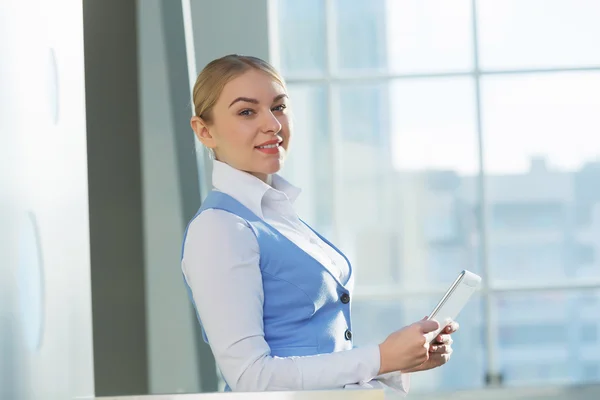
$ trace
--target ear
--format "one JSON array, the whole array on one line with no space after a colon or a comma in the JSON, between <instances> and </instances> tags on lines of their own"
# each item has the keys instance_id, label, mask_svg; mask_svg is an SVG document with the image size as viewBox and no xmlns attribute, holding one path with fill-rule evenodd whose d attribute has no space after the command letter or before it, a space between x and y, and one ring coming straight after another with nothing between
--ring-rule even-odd
<instances>
[{"instance_id":1,"label":"ear","mask_svg":"<svg viewBox=\"0 0 600 400\"><path fill-rule=\"evenodd\" d=\"M208 148L214 149L216 146L215 139L211 134L209 130L208 125L203 119L197 116L192 116L190 123L191 127L199 141Z\"/></svg>"}]
</instances>

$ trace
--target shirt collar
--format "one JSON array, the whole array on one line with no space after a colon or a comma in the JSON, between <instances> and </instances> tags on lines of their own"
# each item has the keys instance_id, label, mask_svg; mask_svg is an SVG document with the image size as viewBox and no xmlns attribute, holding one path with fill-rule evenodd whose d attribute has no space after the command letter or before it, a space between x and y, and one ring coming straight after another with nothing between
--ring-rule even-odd
<instances>
[{"instance_id":1,"label":"shirt collar","mask_svg":"<svg viewBox=\"0 0 600 400\"><path fill-rule=\"evenodd\" d=\"M225 163L215 160L213 162L212 184L218 190L233 197L258 216L263 219L263 198L282 198L282 194L286 198L293 204L300 194L301 189L293 185L278 174L271 175L271 186L258 178L246 172L236 169Z\"/></svg>"}]
</instances>

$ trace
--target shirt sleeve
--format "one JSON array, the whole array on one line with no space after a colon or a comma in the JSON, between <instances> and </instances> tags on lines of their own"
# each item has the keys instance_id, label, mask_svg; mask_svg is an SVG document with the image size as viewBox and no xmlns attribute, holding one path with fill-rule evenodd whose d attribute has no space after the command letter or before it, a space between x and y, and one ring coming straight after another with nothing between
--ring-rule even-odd
<instances>
[{"instance_id":1,"label":"shirt sleeve","mask_svg":"<svg viewBox=\"0 0 600 400\"><path fill-rule=\"evenodd\" d=\"M204 211L190 223L184 245L182 268L186 280L191 289L193 300L217 363L227 383L233 391L308 390L342 388L348 384L367 382L377 376L380 366L379 347L375 345L361 348L312 356L294 357L276 357L270 355L270 349L264 338L263 313L264 296L259 261L259 249L256 237L245 221L237 216L222 210L209 209Z\"/></svg>"}]
</instances>

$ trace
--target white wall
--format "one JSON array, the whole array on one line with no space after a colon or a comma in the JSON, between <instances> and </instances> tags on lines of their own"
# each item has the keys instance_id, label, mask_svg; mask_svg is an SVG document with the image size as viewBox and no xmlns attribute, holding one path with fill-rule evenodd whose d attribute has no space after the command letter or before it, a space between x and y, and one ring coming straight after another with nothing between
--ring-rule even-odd
<instances>
[{"instance_id":1,"label":"white wall","mask_svg":"<svg viewBox=\"0 0 600 400\"><path fill-rule=\"evenodd\" d=\"M0 215L0 237L4 246L0 251L0 399L60 399L94 395L90 279L86 136L84 82L82 7L78 2L53 1L51 7L44 1L3 0L0 4L0 142L3 177L0 181Z\"/></svg>"}]
</instances>

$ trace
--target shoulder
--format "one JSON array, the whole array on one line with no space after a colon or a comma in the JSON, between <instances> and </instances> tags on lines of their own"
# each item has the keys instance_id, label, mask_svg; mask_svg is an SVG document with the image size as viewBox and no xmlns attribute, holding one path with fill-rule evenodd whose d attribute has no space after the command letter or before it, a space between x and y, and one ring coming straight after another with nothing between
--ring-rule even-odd
<instances>
[{"instance_id":1,"label":"shoulder","mask_svg":"<svg viewBox=\"0 0 600 400\"><path fill-rule=\"evenodd\" d=\"M239 285L251 283L255 289L260 287L260 253L257 240L246 221L234 214L219 209L205 209L190 222L184 241L181 262L181 267L185 280L196 297L201 293L212 293L217 289L227 288L226 292L239 291ZM255 285L258 280L259 286Z\"/></svg>"},{"instance_id":2,"label":"shoulder","mask_svg":"<svg viewBox=\"0 0 600 400\"><path fill-rule=\"evenodd\" d=\"M257 241L253 229L247 221L237 215L224 210L216 209L206 209L193 218L188 225L183 244L183 256L193 253L200 252L231 251L247 248L254 250L257 246Z\"/></svg>"},{"instance_id":3,"label":"shoulder","mask_svg":"<svg viewBox=\"0 0 600 400\"><path fill-rule=\"evenodd\" d=\"M204 210L195 216L190 222L188 227L188 231L196 231L209 230L215 232L226 230L232 227L240 228L244 227L249 229L250 227L249 223L243 218L231 212L225 210L213 208L209 208Z\"/></svg>"}]
</instances>

